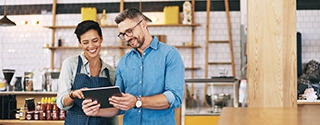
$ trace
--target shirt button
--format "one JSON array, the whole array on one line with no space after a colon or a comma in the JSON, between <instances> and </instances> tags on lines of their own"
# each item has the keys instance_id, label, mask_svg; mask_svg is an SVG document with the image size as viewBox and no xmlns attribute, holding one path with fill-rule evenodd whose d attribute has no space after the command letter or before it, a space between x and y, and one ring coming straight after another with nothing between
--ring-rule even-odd
<instances>
[{"instance_id":1,"label":"shirt button","mask_svg":"<svg viewBox=\"0 0 320 125\"><path fill-rule=\"evenodd\" d=\"M140 81L140 85L142 82L143 81Z\"/></svg>"},{"instance_id":2,"label":"shirt button","mask_svg":"<svg viewBox=\"0 0 320 125\"><path fill-rule=\"evenodd\" d=\"M145 55L145 53L142 54Z\"/></svg>"},{"instance_id":3,"label":"shirt button","mask_svg":"<svg viewBox=\"0 0 320 125\"><path fill-rule=\"evenodd\" d=\"M142 66L140 66L140 69L142 69Z\"/></svg>"}]
</instances>

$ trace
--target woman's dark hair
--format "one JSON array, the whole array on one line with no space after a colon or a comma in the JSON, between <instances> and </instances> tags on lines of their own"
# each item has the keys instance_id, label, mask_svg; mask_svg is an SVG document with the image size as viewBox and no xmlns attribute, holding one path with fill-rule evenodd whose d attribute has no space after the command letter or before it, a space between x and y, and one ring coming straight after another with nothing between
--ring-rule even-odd
<instances>
[{"instance_id":1,"label":"woman's dark hair","mask_svg":"<svg viewBox=\"0 0 320 125\"><path fill-rule=\"evenodd\" d=\"M137 17L140 16L145 20L149 22L151 22L151 19L150 19L144 15L139 10L135 8L128 8L126 9L117 15L115 19L116 24L118 24L123 21L127 18L132 19Z\"/></svg>"},{"instance_id":2,"label":"woman's dark hair","mask_svg":"<svg viewBox=\"0 0 320 125\"><path fill-rule=\"evenodd\" d=\"M89 30L93 29L93 30L97 31L98 35L102 38L102 32L100 27L98 23L94 21L90 20L87 20L83 21L77 25L77 26L74 33L75 33L78 39L79 43L81 42L80 37L83 34Z\"/></svg>"}]
</instances>

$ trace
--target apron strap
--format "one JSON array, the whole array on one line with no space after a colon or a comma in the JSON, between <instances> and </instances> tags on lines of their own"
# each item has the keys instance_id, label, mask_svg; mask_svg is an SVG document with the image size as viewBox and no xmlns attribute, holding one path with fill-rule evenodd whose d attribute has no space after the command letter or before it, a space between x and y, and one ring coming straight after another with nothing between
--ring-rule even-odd
<instances>
[{"instance_id":1,"label":"apron strap","mask_svg":"<svg viewBox=\"0 0 320 125\"><path fill-rule=\"evenodd\" d=\"M81 70L82 60L79 54L78 59L77 72L78 73L80 73Z\"/></svg>"},{"instance_id":2,"label":"apron strap","mask_svg":"<svg viewBox=\"0 0 320 125\"><path fill-rule=\"evenodd\" d=\"M110 77L108 68L105 68L105 72L108 79L110 80Z\"/></svg>"}]
</instances>

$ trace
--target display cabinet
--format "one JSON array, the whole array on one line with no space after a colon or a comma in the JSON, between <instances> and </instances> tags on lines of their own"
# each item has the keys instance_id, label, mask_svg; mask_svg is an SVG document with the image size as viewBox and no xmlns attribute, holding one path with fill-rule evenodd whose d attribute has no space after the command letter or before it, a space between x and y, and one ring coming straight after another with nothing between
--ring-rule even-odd
<instances>
[{"instance_id":1,"label":"display cabinet","mask_svg":"<svg viewBox=\"0 0 320 125\"><path fill-rule=\"evenodd\" d=\"M186 89L186 94L183 102L182 109L182 122L186 125L213 125L217 124L219 117L223 107L238 107L238 80L232 77L213 77L215 78L201 79L185 79ZM223 95L220 98L219 95Z\"/></svg>"}]
</instances>

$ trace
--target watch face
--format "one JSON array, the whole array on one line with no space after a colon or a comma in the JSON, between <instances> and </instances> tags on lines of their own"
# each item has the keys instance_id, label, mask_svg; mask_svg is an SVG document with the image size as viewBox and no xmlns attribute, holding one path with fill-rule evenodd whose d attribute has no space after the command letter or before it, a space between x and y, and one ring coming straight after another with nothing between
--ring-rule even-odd
<instances>
[{"instance_id":1,"label":"watch face","mask_svg":"<svg viewBox=\"0 0 320 125\"><path fill-rule=\"evenodd\" d=\"M141 107L142 103L141 101L137 101L136 103L136 107L139 108Z\"/></svg>"}]
</instances>

